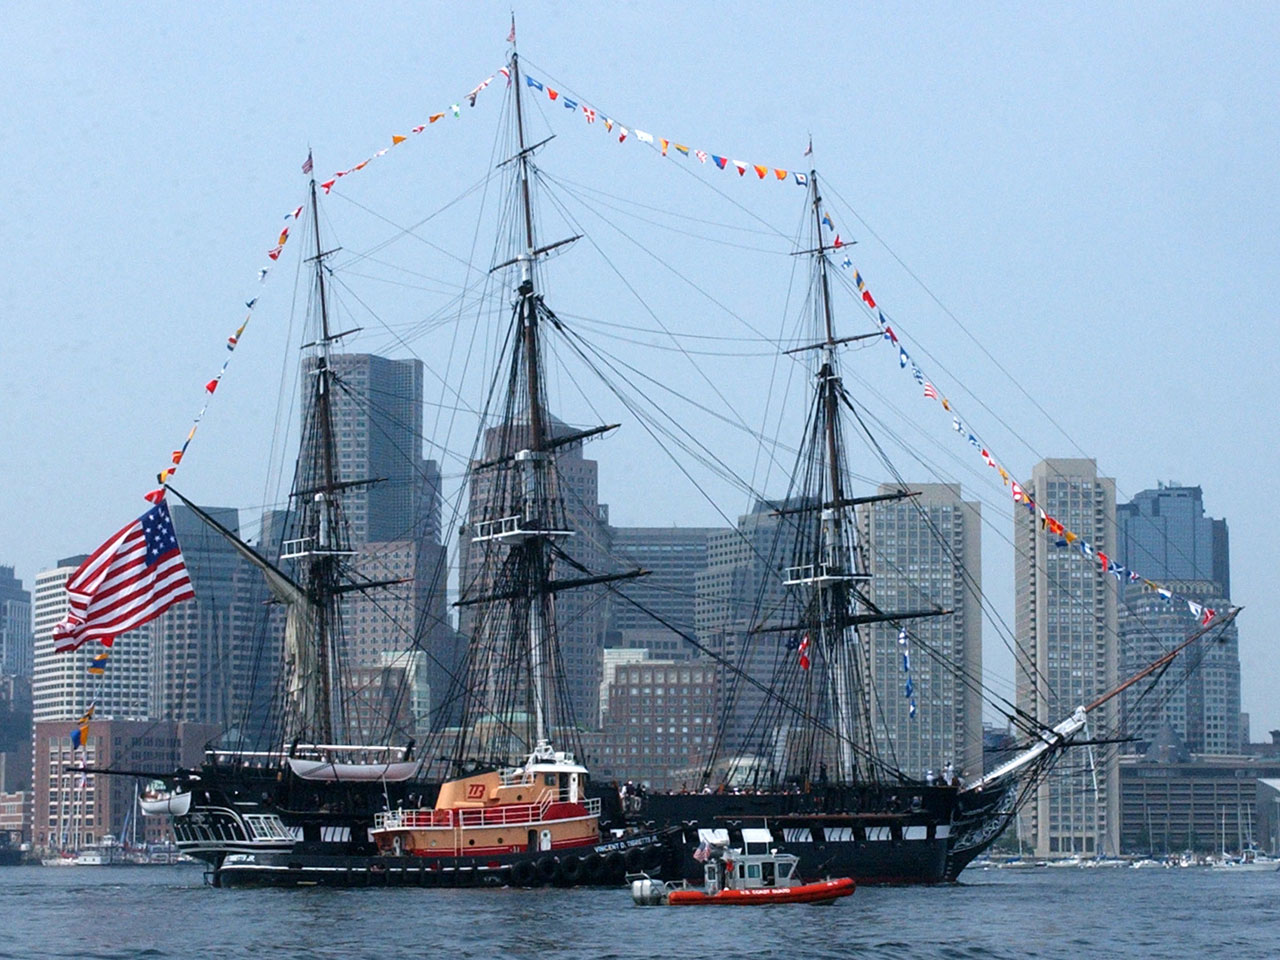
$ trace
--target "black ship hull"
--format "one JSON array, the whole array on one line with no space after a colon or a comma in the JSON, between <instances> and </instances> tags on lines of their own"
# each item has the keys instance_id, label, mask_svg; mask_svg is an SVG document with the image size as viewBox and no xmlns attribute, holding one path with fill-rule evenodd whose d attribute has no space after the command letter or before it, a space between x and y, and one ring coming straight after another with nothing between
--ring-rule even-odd
<instances>
[{"instance_id":1,"label":"black ship hull","mask_svg":"<svg viewBox=\"0 0 1280 960\"><path fill-rule=\"evenodd\" d=\"M601 843L575 851L531 851L479 857L388 856L380 854L369 836L376 813L387 809L428 807L435 802L440 783L412 780L399 783L306 781L279 767L212 763L172 778L181 791L191 794L187 811L174 817L174 833L181 851L208 864L210 881L217 886L398 886L467 887L510 885L614 886L623 882L626 874L644 871L655 877L676 878L681 872L683 830L626 828L617 795L613 790L593 791L601 798Z\"/></svg>"},{"instance_id":2,"label":"black ship hull","mask_svg":"<svg viewBox=\"0 0 1280 960\"><path fill-rule=\"evenodd\" d=\"M359 887L377 886L458 887L512 886L615 887L623 883L628 874L643 872L655 878L674 877L679 871L681 830L664 830L613 840L575 851L539 852L477 857L360 856L343 853L341 844L301 844L289 852L229 853L210 874L214 885L230 887L259 886L297 887L302 886Z\"/></svg>"},{"instance_id":3,"label":"black ship hull","mask_svg":"<svg viewBox=\"0 0 1280 960\"><path fill-rule=\"evenodd\" d=\"M685 827L685 855L682 859L682 875L691 881L701 876L702 868L691 856L705 830L724 830L731 845L742 846L744 828L767 828L773 848L800 856L800 871L805 880L831 876L851 876L857 883L910 885L954 882L967 864L995 840L1007 821L1007 789L991 789L984 795L966 794L954 787L909 784L883 787L832 787L789 793L646 794L628 799L627 816L632 822Z\"/></svg>"}]
</instances>

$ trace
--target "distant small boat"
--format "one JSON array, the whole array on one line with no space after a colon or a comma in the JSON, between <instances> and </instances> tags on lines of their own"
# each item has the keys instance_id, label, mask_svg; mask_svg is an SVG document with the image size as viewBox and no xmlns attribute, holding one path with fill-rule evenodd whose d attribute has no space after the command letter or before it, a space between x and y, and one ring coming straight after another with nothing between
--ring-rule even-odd
<instances>
[{"instance_id":1,"label":"distant small boat","mask_svg":"<svg viewBox=\"0 0 1280 960\"><path fill-rule=\"evenodd\" d=\"M705 860L705 887L699 888L686 883L663 883L646 877L632 881L632 895L636 905L757 905L769 903L827 903L854 894L855 882L847 877L800 883L798 870L799 858L795 855L772 852L763 854L745 854L738 850L719 848L708 850L705 846L699 850Z\"/></svg>"}]
</instances>

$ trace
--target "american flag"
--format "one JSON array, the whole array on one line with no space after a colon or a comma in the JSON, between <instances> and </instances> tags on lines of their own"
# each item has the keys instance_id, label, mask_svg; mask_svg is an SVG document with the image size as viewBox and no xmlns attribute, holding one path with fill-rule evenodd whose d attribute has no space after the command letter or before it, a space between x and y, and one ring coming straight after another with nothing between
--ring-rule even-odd
<instances>
[{"instance_id":1,"label":"american flag","mask_svg":"<svg viewBox=\"0 0 1280 960\"><path fill-rule=\"evenodd\" d=\"M74 650L92 639L110 647L115 637L154 619L174 604L194 597L167 506L162 502L116 533L89 556L66 583L70 610L66 619L54 627L53 637L57 652Z\"/></svg>"},{"instance_id":2,"label":"american flag","mask_svg":"<svg viewBox=\"0 0 1280 960\"><path fill-rule=\"evenodd\" d=\"M302 174L310 174L313 169L313 158L310 149L308 155L301 168Z\"/></svg>"},{"instance_id":3,"label":"american flag","mask_svg":"<svg viewBox=\"0 0 1280 960\"><path fill-rule=\"evenodd\" d=\"M700 862L704 862L710 857L710 843L704 838L698 847L692 855L694 860Z\"/></svg>"}]
</instances>

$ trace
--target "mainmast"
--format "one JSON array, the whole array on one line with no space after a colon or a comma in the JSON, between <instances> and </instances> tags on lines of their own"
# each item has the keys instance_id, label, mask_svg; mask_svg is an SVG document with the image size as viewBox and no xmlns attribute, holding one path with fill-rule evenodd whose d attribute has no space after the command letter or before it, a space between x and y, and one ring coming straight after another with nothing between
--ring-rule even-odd
<instances>
[{"instance_id":1,"label":"mainmast","mask_svg":"<svg viewBox=\"0 0 1280 960\"><path fill-rule=\"evenodd\" d=\"M529 158L532 151L525 139L518 54L513 51L511 62L518 144L515 159L523 210L524 248L507 266L518 263L521 269L514 315L519 326L519 345L524 357L524 384L528 421L527 433L514 424L511 433L517 447L513 457L520 489L519 515L478 522L472 543L492 542L509 544L521 571L519 596L511 598L524 604L527 618L527 650L533 747L550 740L551 714L548 683L552 621L550 606L551 544L570 535L570 531L556 528L553 490L540 365L539 318L541 303L534 286L534 263L541 251L536 246L530 190ZM512 389L519 389L519 365L513 371Z\"/></svg>"},{"instance_id":2,"label":"mainmast","mask_svg":"<svg viewBox=\"0 0 1280 960\"><path fill-rule=\"evenodd\" d=\"M547 751L558 727L565 726L573 715L565 683L556 681L560 660L555 621L555 597L558 592L642 575L646 571L592 575L556 545L572 536L559 492L554 460L557 451L614 428L616 424L550 435L542 366L542 320L561 325L535 288L535 262L549 252L579 238L575 236L538 247L531 198L531 155L543 143L526 143L519 56L513 51L511 64L518 152L503 163L515 163L523 219L518 255L494 267L494 271L520 265L513 316L512 359L506 397L502 448L490 451L491 459L472 465L472 496L484 498L486 516L475 521L470 542L483 550L488 573L477 581L478 592L461 597L458 606L503 604L506 614L480 615L474 641L476 678L492 700L486 709L476 697L467 711L471 725L493 720L509 729L514 696L524 694L528 706L530 751ZM527 690L502 651L523 635L524 648L516 654L528 672ZM558 556L584 576L552 578ZM503 471L487 490L474 479L487 470ZM465 738L459 738L456 760L466 761ZM514 480L514 488L504 487L502 476ZM489 760L498 760L491 747Z\"/></svg>"},{"instance_id":3,"label":"mainmast","mask_svg":"<svg viewBox=\"0 0 1280 960\"><path fill-rule=\"evenodd\" d=\"M541 494L547 487L548 462L544 449L544 424L541 391L537 304L534 288L533 269L536 250L529 181L529 153L525 142L518 53L512 52L512 66L515 94L518 143L518 164L525 232L525 249L520 257L519 312L526 363L526 379L529 423L528 446L517 454L523 486L523 518L533 535L526 542L529 575L528 584L528 609L531 694L535 714L534 745L549 739L548 721L549 707L546 688L547 620L543 599L549 574L549 546L555 535L551 530L539 529Z\"/></svg>"}]
</instances>

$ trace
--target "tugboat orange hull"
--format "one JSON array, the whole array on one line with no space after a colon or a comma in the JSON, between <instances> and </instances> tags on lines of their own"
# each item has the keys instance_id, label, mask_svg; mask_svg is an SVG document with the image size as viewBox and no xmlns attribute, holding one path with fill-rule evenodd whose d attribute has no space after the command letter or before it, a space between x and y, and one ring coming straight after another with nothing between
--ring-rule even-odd
<instances>
[{"instance_id":1,"label":"tugboat orange hull","mask_svg":"<svg viewBox=\"0 0 1280 960\"><path fill-rule=\"evenodd\" d=\"M712 895L696 890L674 890L668 896L668 904L673 905L737 905L779 903L812 903L828 901L851 895L855 892L855 882L850 878L839 878L820 882L782 888L726 889Z\"/></svg>"}]
</instances>

